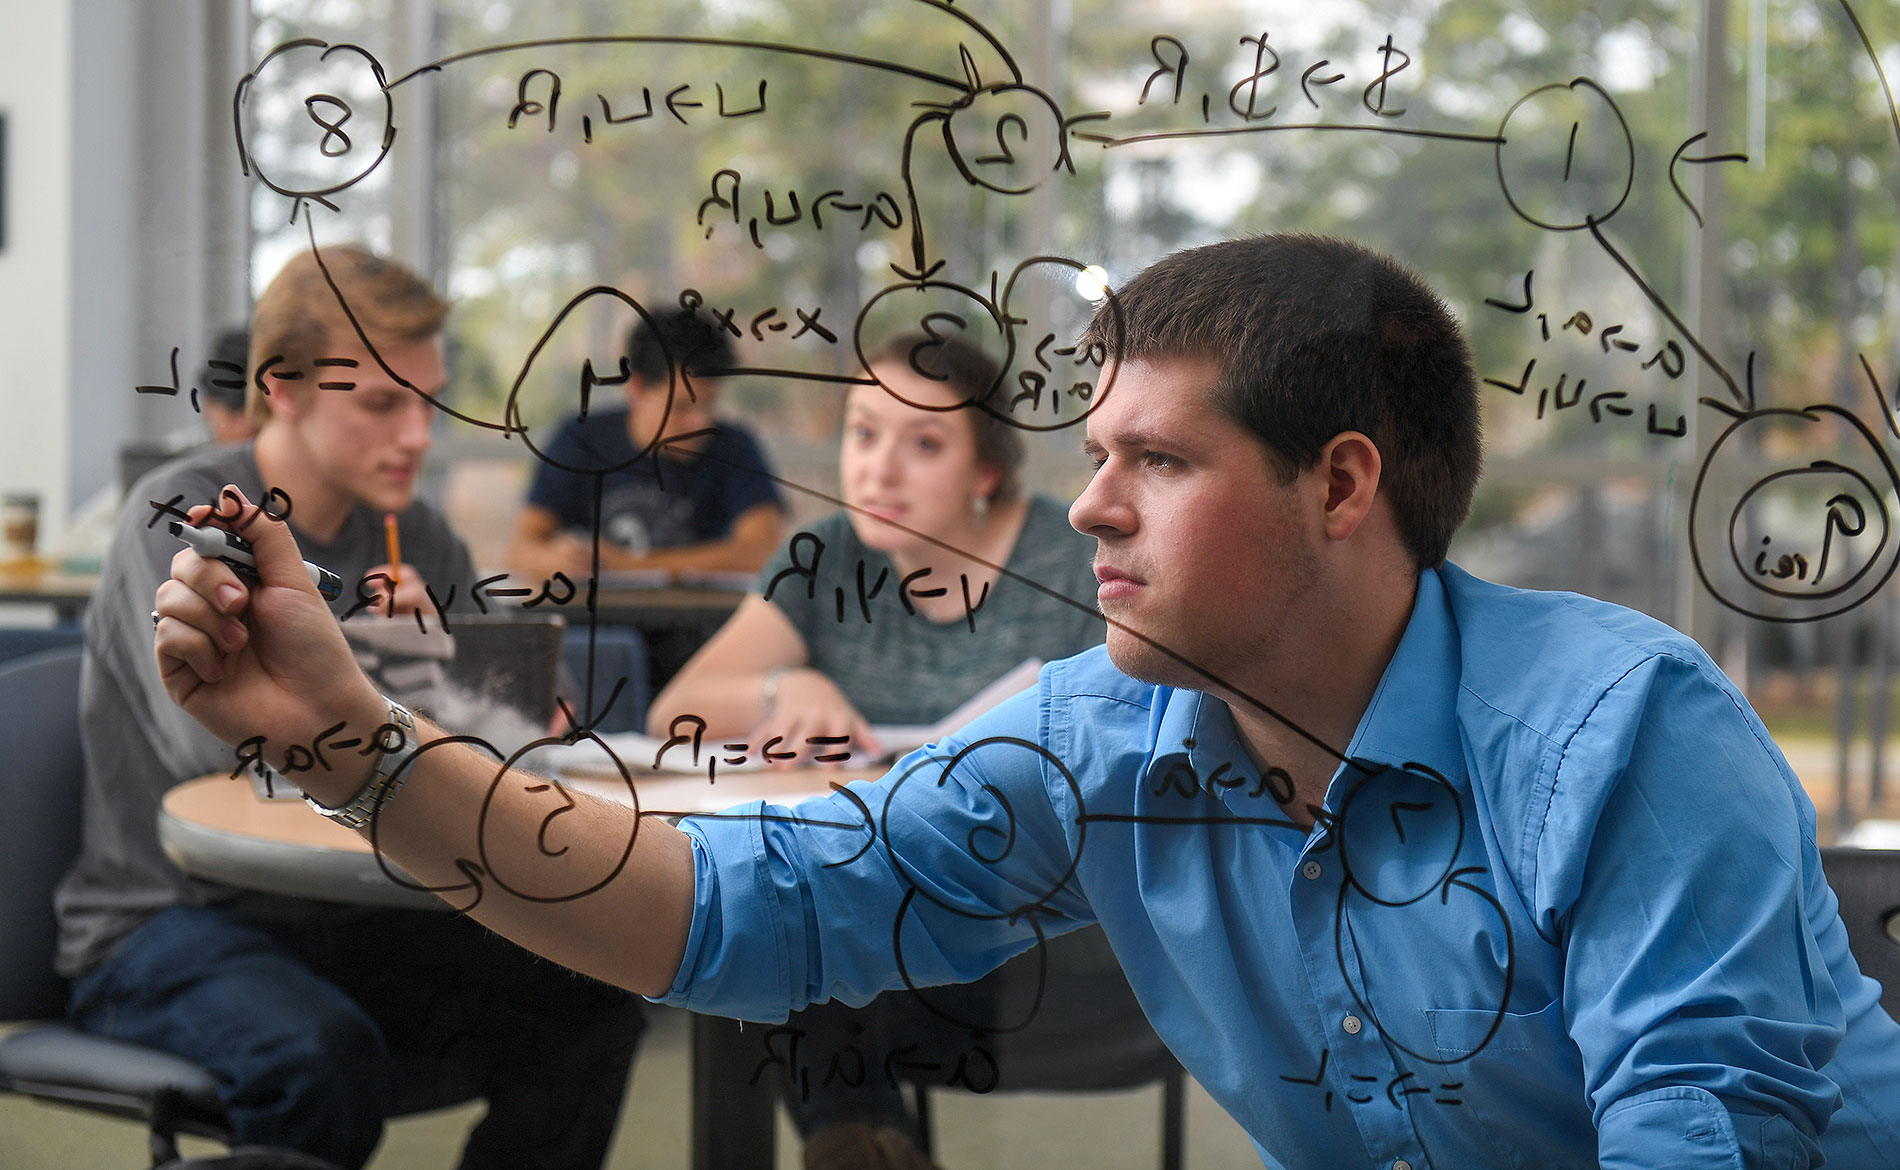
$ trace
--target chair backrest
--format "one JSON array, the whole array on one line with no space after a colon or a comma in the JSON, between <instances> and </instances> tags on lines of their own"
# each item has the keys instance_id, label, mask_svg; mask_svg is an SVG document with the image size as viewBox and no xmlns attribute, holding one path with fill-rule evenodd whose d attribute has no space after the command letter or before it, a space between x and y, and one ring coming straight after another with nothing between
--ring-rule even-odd
<instances>
[{"instance_id":1,"label":"chair backrest","mask_svg":"<svg viewBox=\"0 0 1900 1170\"><path fill-rule=\"evenodd\" d=\"M83 765L79 732L79 677L82 648L70 646L29 655L0 665L0 819L6 845L0 849L0 1021L63 1016L66 987L50 967L57 934L51 895L79 848Z\"/></svg>"},{"instance_id":2,"label":"chair backrest","mask_svg":"<svg viewBox=\"0 0 1900 1170\"><path fill-rule=\"evenodd\" d=\"M1839 911L1848 932L1850 948L1862 971L1882 984L1882 1004L1890 1014L1900 1019L1900 940L1890 931L1889 922L1900 915L1900 850L1837 846L1822 849L1823 870L1840 903Z\"/></svg>"},{"instance_id":3,"label":"chair backrest","mask_svg":"<svg viewBox=\"0 0 1900 1170\"><path fill-rule=\"evenodd\" d=\"M992 1038L1002 1090L1083 1091L1127 1089L1152 1083L1179 1069L1178 1062L1150 1026L1100 928L1089 927L1045 941L1046 963L1031 951L1005 964L996 974L999 1019L1019 1021L1040 990L1040 1006L1025 1027Z\"/></svg>"},{"instance_id":4,"label":"chair backrest","mask_svg":"<svg viewBox=\"0 0 1900 1170\"><path fill-rule=\"evenodd\" d=\"M962 1019L990 1019L1008 1030L986 1037L996 1089L1003 1091L1070 1092L1127 1090L1159 1083L1163 1090L1159 1164L1166 1170L1179 1170L1185 1159L1185 1070L1151 1027L1100 927L1089 927L1046 940L1041 956L1033 950L1013 958L979 983L926 989L924 994ZM928 1079L915 1080L914 1105L927 1154L933 1143Z\"/></svg>"},{"instance_id":5,"label":"chair backrest","mask_svg":"<svg viewBox=\"0 0 1900 1170\"><path fill-rule=\"evenodd\" d=\"M0 627L0 663L56 648L77 645L83 641L83 628L78 621L67 621L48 627Z\"/></svg>"},{"instance_id":6,"label":"chair backrest","mask_svg":"<svg viewBox=\"0 0 1900 1170\"><path fill-rule=\"evenodd\" d=\"M623 678L625 685L593 729L603 733L644 730L650 687L646 639L636 628L600 625L590 632L585 625L568 627L564 644L564 695L580 715L587 698L587 671L590 637L593 651L593 702L597 711L603 707Z\"/></svg>"},{"instance_id":7,"label":"chair backrest","mask_svg":"<svg viewBox=\"0 0 1900 1170\"><path fill-rule=\"evenodd\" d=\"M521 713L544 729L554 713L567 624L564 615L516 612L500 615L460 617L451 628L456 648L448 669L449 680L487 701Z\"/></svg>"}]
</instances>

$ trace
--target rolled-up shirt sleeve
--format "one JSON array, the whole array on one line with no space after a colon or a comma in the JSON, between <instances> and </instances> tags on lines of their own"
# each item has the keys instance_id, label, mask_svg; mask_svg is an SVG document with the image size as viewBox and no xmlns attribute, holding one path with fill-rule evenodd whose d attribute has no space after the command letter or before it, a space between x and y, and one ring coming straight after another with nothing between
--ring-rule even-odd
<instances>
[{"instance_id":1,"label":"rolled-up shirt sleeve","mask_svg":"<svg viewBox=\"0 0 1900 1170\"><path fill-rule=\"evenodd\" d=\"M1812 810L1761 724L1703 664L1662 656L1647 660L1606 691L1552 755L1550 816L1539 851L1539 895L1566 947L1564 1001L1569 1031L1581 1053L1603 1167L1805 1167L1821 1163L1819 1138L1842 1097L1823 1070L1845 1033L1844 1009L1811 926L1803 852L1812 853Z\"/></svg>"},{"instance_id":2,"label":"rolled-up shirt sleeve","mask_svg":"<svg viewBox=\"0 0 1900 1170\"><path fill-rule=\"evenodd\" d=\"M1059 767L1037 743L1046 695L1040 686L1011 699L953 736L905 756L884 777L790 807L756 803L682 821L695 850L695 909L681 969L663 1001L707 1013L778 1022L794 1009L832 998L859 1005L887 988L972 981L1046 936L1063 933L1090 920L1073 878L1072 815Z\"/></svg>"}]
</instances>

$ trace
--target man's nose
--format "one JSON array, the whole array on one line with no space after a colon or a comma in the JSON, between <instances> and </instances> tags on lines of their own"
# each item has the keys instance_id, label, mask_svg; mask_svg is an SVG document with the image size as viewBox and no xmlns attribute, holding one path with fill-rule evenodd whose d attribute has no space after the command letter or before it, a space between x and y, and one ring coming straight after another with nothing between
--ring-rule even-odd
<instances>
[{"instance_id":1,"label":"man's nose","mask_svg":"<svg viewBox=\"0 0 1900 1170\"><path fill-rule=\"evenodd\" d=\"M398 443L406 450L426 451L433 442L432 428L436 409L427 399L419 397L402 413L397 434Z\"/></svg>"},{"instance_id":2,"label":"man's nose","mask_svg":"<svg viewBox=\"0 0 1900 1170\"><path fill-rule=\"evenodd\" d=\"M1106 466L1097 471L1071 506L1069 514L1070 525L1080 533L1100 537L1126 535L1133 531L1133 514L1121 498L1115 476Z\"/></svg>"}]
</instances>

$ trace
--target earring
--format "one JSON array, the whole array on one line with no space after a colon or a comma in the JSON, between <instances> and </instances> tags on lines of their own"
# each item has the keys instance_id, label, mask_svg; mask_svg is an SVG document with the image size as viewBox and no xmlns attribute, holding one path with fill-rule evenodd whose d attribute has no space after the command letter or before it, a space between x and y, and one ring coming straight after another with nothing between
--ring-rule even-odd
<instances>
[{"instance_id":1,"label":"earring","mask_svg":"<svg viewBox=\"0 0 1900 1170\"><path fill-rule=\"evenodd\" d=\"M990 497L980 494L976 494L971 497L970 506L974 522L979 526L983 525L987 520L991 505Z\"/></svg>"}]
</instances>

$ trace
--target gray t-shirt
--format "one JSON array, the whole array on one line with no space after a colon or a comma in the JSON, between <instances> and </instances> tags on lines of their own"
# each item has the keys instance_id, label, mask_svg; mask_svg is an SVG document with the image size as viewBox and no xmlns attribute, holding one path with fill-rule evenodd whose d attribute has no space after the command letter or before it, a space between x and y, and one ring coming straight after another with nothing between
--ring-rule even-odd
<instances>
[{"instance_id":1,"label":"gray t-shirt","mask_svg":"<svg viewBox=\"0 0 1900 1170\"><path fill-rule=\"evenodd\" d=\"M792 537L760 574L760 591L785 613L806 643L811 666L830 677L869 722L883 724L919 724L937 721L1027 657L1051 662L1083 651L1103 641L1106 625L1094 606L1093 540L1073 530L1060 503L1041 495L1030 499L1028 514L1005 568L1067 599L1062 601L1009 576L999 577L986 593L959 577L921 576L907 583L886 555L867 547L857 537L846 512L835 513ZM944 623L915 612L911 596L938 588L963 603L964 614Z\"/></svg>"},{"instance_id":2,"label":"gray t-shirt","mask_svg":"<svg viewBox=\"0 0 1900 1170\"><path fill-rule=\"evenodd\" d=\"M166 528L171 516L158 516L150 502L175 501L176 510L214 501L225 483L236 484L252 501L263 501L265 489L249 443L196 451L157 469L133 486L117 519L97 589L87 609L81 684L82 735L86 764L81 853L55 894L61 937L55 966L70 978L104 960L125 936L154 914L172 905L264 898L187 877L165 858L157 841L156 820L161 799L169 788L191 777L234 768L234 751L204 730L168 698L156 673L149 616L158 584L170 576L170 561L183 546ZM449 586L456 588L458 606L476 578L467 551L438 514L419 501L398 517L402 555L447 603ZM340 616L357 603L357 584L367 569L388 560L381 515L356 506L336 541L318 542L297 528L293 501L290 522L305 557L340 574L344 594L331 605Z\"/></svg>"}]
</instances>

